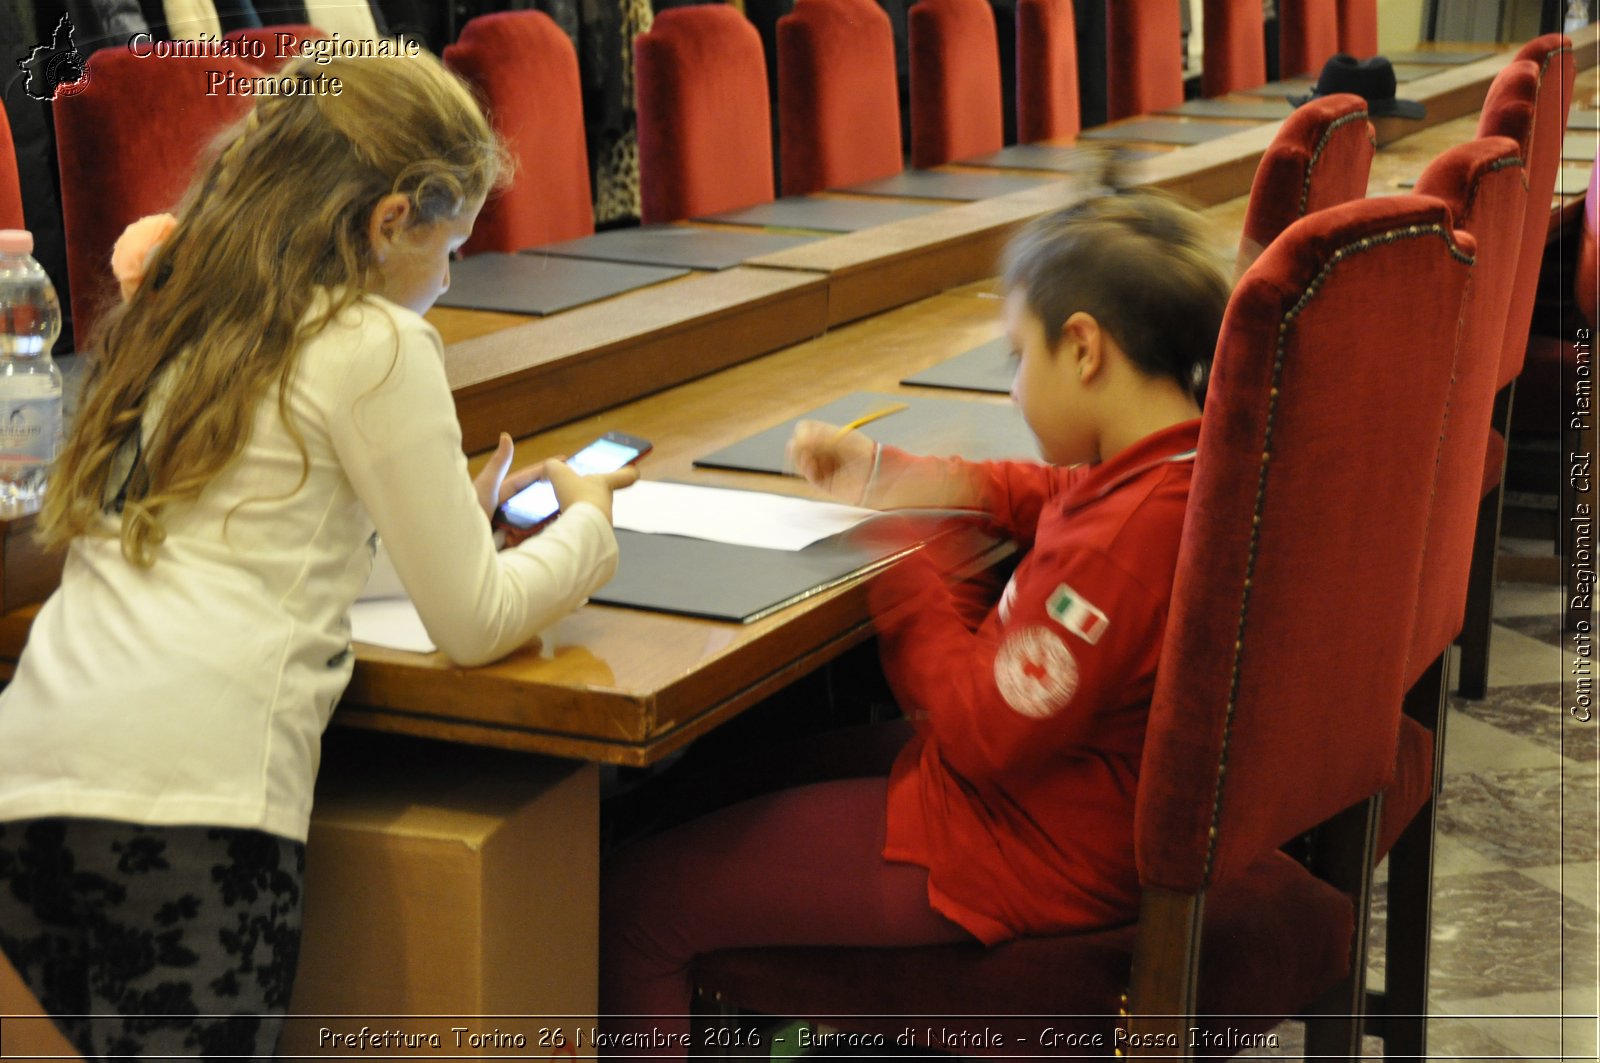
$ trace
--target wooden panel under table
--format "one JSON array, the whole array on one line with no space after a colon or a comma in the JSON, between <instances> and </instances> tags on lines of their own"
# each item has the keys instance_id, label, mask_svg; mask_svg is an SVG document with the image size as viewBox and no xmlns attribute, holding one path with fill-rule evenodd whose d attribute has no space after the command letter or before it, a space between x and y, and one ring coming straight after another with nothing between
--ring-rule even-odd
<instances>
[{"instance_id":1,"label":"wooden panel under table","mask_svg":"<svg viewBox=\"0 0 1600 1063\"><path fill-rule=\"evenodd\" d=\"M359 646L355 677L335 720L342 724L624 764L647 764L839 654L870 635L865 581L856 581L744 626L613 607L587 605L552 628L542 641L490 666L456 669L438 654L424 655ZM899 388L899 379L998 335L999 303L978 285L970 290L935 297L830 333L817 339L518 443L519 462L571 450L608 429L646 436L656 445L642 468L647 478L816 495L797 478L694 468L693 459L857 389L958 397L951 391ZM1005 403L1003 396L962 395L972 402Z\"/></svg>"}]
</instances>

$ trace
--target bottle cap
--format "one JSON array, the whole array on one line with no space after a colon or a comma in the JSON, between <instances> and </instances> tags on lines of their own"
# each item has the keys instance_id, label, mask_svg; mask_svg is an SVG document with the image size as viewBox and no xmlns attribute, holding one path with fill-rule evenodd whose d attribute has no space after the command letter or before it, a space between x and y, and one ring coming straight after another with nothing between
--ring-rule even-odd
<instances>
[{"instance_id":1,"label":"bottle cap","mask_svg":"<svg viewBox=\"0 0 1600 1063\"><path fill-rule=\"evenodd\" d=\"M0 230L0 253L7 254L31 254L34 246L34 240L30 231L13 229Z\"/></svg>"}]
</instances>

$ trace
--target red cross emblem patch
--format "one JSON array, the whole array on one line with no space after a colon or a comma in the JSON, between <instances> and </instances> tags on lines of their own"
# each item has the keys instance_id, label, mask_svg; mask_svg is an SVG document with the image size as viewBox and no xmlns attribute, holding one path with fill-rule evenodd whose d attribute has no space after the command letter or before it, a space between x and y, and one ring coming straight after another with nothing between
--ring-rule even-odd
<instances>
[{"instance_id":1,"label":"red cross emblem patch","mask_svg":"<svg viewBox=\"0 0 1600 1063\"><path fill-rule=\"evenodd\" d=\"M995 657L994 673L997 686L1008 705L1020 714L1035 719L1045 719L1060 711L1070 701L1078 686L1079 676L1077 662L1063 640L1047 627L1028 626L1009 632Z\"/></svg>"}]
</instances>

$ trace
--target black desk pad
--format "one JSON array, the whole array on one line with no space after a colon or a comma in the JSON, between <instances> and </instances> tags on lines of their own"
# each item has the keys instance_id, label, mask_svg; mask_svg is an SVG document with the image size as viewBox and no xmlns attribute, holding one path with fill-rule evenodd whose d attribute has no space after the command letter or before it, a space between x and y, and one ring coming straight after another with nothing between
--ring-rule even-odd
<instances>
[{"instance_id":1,"label":"black desk pad","mask_svg":"<svg viewBox=\"0 0 1600 1063\"><path fill-rule=\"evenodd\" d=\"M1600 110L1594 109L1574 109L1569 112L1567 127L1571 129L1600 131Z\"/></svg>"},{"instance_id":2,"label":"black desk pad","mask_svg":"<svg viewBox=\"0 0 1600 1063\"><path fill-rule=\"evenodd\" d=\"M1441 72L1436 68L1419 64L1403 64L1395 62L1393 68L1397 83L1403 84L1436 74Z\"/></svg>"},{"instance_id":3,"label":"black desk pad","mask_svg":"<svg viewBox=\"0 0 1600 1063\"><path fill-rule=\"evenodd\" d=\"M547 254L562 257L716 271L732 267L759 256L784 250L817 239L808 235L718 230L676 225L652 225L601 232L583 238L526 250L524 254Z\"/></svg>"},{"instance_id":4,"label":"black desk pad","mask_svg":"<svg viewBox=\"0 0 1600 1063\"><path fill-rule=\"evenodd\" d=\"M1050 179L1018 175L952 171L908 170L891 177L843 188L837 191L868 195L974 201L1031 189L1050 183Z\"/></svg>"},{"instance_id":5,"label":"black desk pad","mask_svg":"<svg viewBox=\"0 0 1600 1063\"><path fill-rule=\"evenodd\" d=\"M1116 154L1118 162L1134 162L1161 153L1157 151L1116 149L1098 145L1084 147L1074 147L1043 144L1015 144L988 155L959 160L959 165L1007 169L1016 169L1099 175L1112 154Z\"/></svg>"},{"instance_id":6,"label":"black desk pad","mask_svg":"<svg viewBox=\"0 0 1600 1063\"><path fill-rule=\"evenodd\" d=\"M1249 127L1207 122L1182 122L1174 120L1142 119L1111 126L1096 127L1082 132L1079 139L1133 141L1193 145L1236 133Z\"/></svg>"},{"instance_id":7,"label":"black desk pad","mask_svg":"<svg viewBox=\"0 0 1600 1063\"><path fill-rule=\"evenodd\" d=\"M1468 64L1488 57L1495 53L1486 51L1465 53L1461 52L1408 51L1391 53L1385 56L1393 64L1448 66Z\"/></svg>"},{"instance_id":8,"label":"black desk pad","mask_svg":"<svg viewBox=\"0 0 1600 1063\"><path fill-rule=\"evenodd\" d=\"M1166 110L1160 113L1196 117L1249 119L1259 121L1280 120L1292 113L1293 107L1285 100L1261 99L1250 100L1208 99L1190 99L1178 107Z\"/></svg>"},{"instance_id":9,"label":"black desk pad","mask_svg":"<svg viewBox=\"0 0 1600 1063\"><path fill-rule=\"evenodd\" d=\"M1000 337L932 366L902 380L902 384L1004 394L1009 394L1016 367L1011 341L1005 337Z\"/></svg>"},{"instance_id":10,"label":"black desk pad","mask_svg":"<svg viewBox=\"0 0 1600 1063\"><path fill-rule=\"evenodd\" d=\"M618 572L608 584L591 595L592 602L725 621L748 622L817 593L897 556L901 552L886 544L856 541L860 536L833 536L797 552L742 546L671 535L616 530L620 556Z\"/></svg>"},{"instance_id":11,"label":"black desk pad","mask_svg":"<svg viewBox=\"0 0 1600 1063\"><path fill-rule=\"evenodd\" d=\"M1566 132L1563 141L1562 157L1564 160L1593 161L1600 149L1600 140L1593 132Z\"/></svg>"},{"instance_id":12,"label":"black desk pad","mask_svg":"<svg viewBox=\"0 0 1600 1063\"><path fill-rule=\"evenodd\" d=\"M787 467L785 449L798 419L819 420L840 425L892 404L905 404L908 408L877 420L860 429L872 439L917 453L958 456L971 460L1013 459L1038 460L1038 447L1016 407L1009 404L856 392L710 454L694 459L695 466L794 475Z\"/></svg>"},{"instance_id":13,"label":"black desk pad","mask_svg":"<svg viewBox=\"0 0 1600 1063\"><path fill-rule=\"evenodd\" d=\"M1314 79L1294 78L1283 80L1268 82L1260 86L1235 90L1236 94L1255 96L1283 98L1305 95L1311 92L1314 84Z\"/></svg>"},{"instance_id":14,"label":"black desk pad","mask_svg":"<svg viewBox=\"0 0 1600 1063\"><path fill-rule=\"evenodd\" d=\"M725 224L794 229L808 229L829 232L852 232L946 209L936 204L897 202L881 198L855 199L797 196L781 198L771 202L707 217L699 220Z\"/></svg>"},{"instance_id":15,"label":"black desk pad","mask_svg":"<svg viewBox=\"0 0 1600 1063\"><path fill-rule=\"evenodd\" d=\"M451 285L435 302L441 306L524 314L547 315L687 274L688 270L526 254L482 253L451 264Z\"/></svg>"}]
</instances>

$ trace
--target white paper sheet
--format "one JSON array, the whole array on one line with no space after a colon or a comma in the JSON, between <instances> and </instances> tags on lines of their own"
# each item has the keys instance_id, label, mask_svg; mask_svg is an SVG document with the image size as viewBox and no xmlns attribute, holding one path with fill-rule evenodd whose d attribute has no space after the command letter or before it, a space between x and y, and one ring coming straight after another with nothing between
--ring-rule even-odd
<instances>
[{"instance_id":1,"label":"white paper sheet","mask_svg":"<svg viewBox=\"0 0 1600 1063\"><path fill-rule=\"evenodd\" d=\"M614 526L629 531L677 535L731 544L792 551L798 551L816 541L847 530L878 513L872 510L770 493L650 481L642 481L616 493L613 500Z\"/></svg>"}]
</instances>

